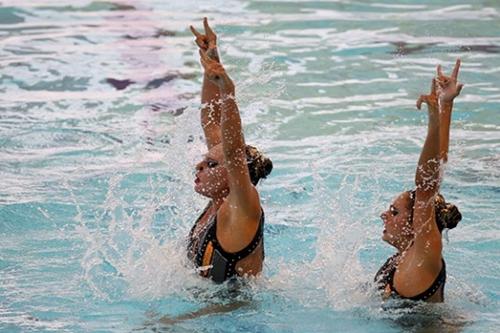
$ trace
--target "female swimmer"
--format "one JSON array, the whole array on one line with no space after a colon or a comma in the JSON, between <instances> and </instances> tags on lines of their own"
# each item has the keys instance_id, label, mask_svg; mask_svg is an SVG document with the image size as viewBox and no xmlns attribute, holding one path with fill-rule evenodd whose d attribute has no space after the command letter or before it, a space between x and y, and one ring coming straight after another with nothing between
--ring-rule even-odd
<instances>
[{"instance_id":1,"label":"female swimmer","mask_svg":"<svg viewBox=\"0 0 500 333\"><path fill-rule=\"evenodd\" d=\"M389 258L376 274L375 281L385 297L398 296L405 299L439 302L444 301L444 287L446 279L446 268L442 253L442 244L441 231L446 228L450 229L455 227L461 219L461 214L455 206L446 202L439 192L440 184L442 179L441 164L447 161L451 115L454 98L459 95L463 85L457 82L460 60L457 61L451 76L444 76L439 65L437 69L437 77L433 79L430 95L421 95L417 102L417 109L421 108L422 103L427 103L429 120L427 135L418 163L415 179L416 189L401 193L381 216L384 223L384 229L382 239L397 249L398 253Z\"/></svg>"},{"instance_id":2,"label":"female swimmer","mask_svg":"<svg viewBox=\"0 0 500 333\"><path fill-rule=\"evenodd\" d=\"M253 276L261 273L264 257L263 231L264 215L256 186L260 179L265 177L272 171L272 162L254 147L245 144L240 116L235 97L235 85L221 64L217 48L216 35L204 18L204 35L191 26L199 51L201 63L204 69L202 92L201 124L205 135L208 151L201 162L196 165L196 175L194 188L196 192L211 200L192 228L188 240L188 256L198 268L201 275L219 283L236 276Z\"/></svg>"}]
</instances>

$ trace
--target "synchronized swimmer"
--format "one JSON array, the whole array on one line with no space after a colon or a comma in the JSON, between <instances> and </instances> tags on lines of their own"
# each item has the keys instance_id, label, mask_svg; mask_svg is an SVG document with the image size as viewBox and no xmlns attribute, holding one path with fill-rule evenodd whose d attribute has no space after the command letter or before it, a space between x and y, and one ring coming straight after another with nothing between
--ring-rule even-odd
<instances>
[{"instance_id":1,"label":"synchronized swimmer","mask_svg":"<svg viewBox=\"0 0 500 333\"><path fill-rule=\"evenodd\" d=\"M191 30L195 36L204 70L202 93L201 123L205 136L208 151L203 160L196 165L195 191L200 194L209 198L210 202L193 226L189 235L188 257L199 269L200 275L210 278L219 283L235 276L256 275L261 272L264 258L264 245L263 240L264 216L256 186L260 179L265 177L272 171L272 162L262 154L256 148L245 143L238 107L235 98L235 86L220 61L217 49L216 36L205 17L204 22L205 34L201 34L191 25Z\"/></svg>"},{"instance_id":2,"label":"synchronized swimmer","mask_svg":"<svg viewBox=\"0 0 500 333\"><path fill-rule=\"evenodd\" d=\"M260 179L267 177L272 169L272 162L255 148L245 143L240 116L235 97L235 86L221 63L217 48L217 36L204 18L204 34L190 27L199 48L200 59L204 72L201 100L201 122L208 150L203 160L196 165L195 191L211 200L192 228L188 238L188 256L197 268L201 276L209 278L218 283L240 276L257 276L262 270L264 255L263 230L264 226L264 214L256 187ZM417 165L414 189L401 193L381 216L384 226L382 239L397 249L397 253L388 259L376 274L375 282L380 290L383 298L393 297L431 302L443 302L446 277L446 268L442 253L441 230L454 228L462 218L461 214L455 206L446 202L439 191L442 180L442 165L447 162L451 119L454 99L459 95L463 85L458 83L459 59L450 76L444 75L439 65L429 95L421 95L417 101L418 110L425 103L428 109L428 127L426 139Z\"/></svg>"},{"instance_id":3,"label":"synchronized swimmer","mask_svg":"<svg viewBox=\"0 0 500 333\"><path fill-rule=\"evenodd\" d=\"M428 131L417 166L415 178L415 189L401 193L381 216L384 223L383 240L396 248L398 253L388 259L376 274L375 281L383 292L383 297L396 296L407 299L434 302L442 302L444 298L444 287L446 279L446 268L442 253L442 229L453 229L461 219L461 215L456 206L446 203L439 190L442 179L441 164L447 161L448 156L450 125L454 98L459 95L463 85L457 83L460 60L457 61L451 77L445 76L438 65L437 77L432 80L430 95L422 95L417 101L417 109L421 108L422 103L426 103L428 108Z\"/></svg>"}]
</instances>

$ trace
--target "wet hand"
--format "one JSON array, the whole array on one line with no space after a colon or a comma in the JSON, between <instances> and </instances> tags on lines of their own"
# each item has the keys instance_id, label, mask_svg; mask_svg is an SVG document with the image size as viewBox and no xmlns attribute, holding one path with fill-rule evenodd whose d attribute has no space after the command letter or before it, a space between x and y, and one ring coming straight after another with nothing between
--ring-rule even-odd
<instances>
[{"instance_id":1,"label":"wet hand","mask_svg":"<svg viewBox=\"0 0 500 333\"><path fill-rule=\"evenodd\" d=\"M437 79L433 77L432 81L430 94L426 95L421 95L418 99L416 103L417 108L420 110L422 105L422 103L426 103L428 105L429 113L437 113L439 109L438 104L438 96L437 83Z\"/></svg>"},{"instance_id":2,"label":"wet hand","mask_svg":"<svg viewBox=\"0 0 500 333\"><path fill-rule=\"evenodd\" d=\"M461 63L460 59L457 59L455 66L450 77L443 74L440 64L437 68L437 80L439 100L442 103L448 103L453 102L454 98L458 96L463 88L463 84L458 83L458 75Z\"/></svg>"},{"instance_id":3,"label":"wet hand","mask_svg":"<svg viewBox=\"0 0 500 333\"><path fill-rule=\"evenodd\" d=\"M211 28L208 23L208 19L205 17L203 21L204 25L205 34L202 34L196 30L193 26L190 26L191 31L196 38L195 41L199 47L201 51L206 52L209 57L215 61L219 61L216 40L217 42L217 37L215 33Z\"/></svg>"}]
</instances>

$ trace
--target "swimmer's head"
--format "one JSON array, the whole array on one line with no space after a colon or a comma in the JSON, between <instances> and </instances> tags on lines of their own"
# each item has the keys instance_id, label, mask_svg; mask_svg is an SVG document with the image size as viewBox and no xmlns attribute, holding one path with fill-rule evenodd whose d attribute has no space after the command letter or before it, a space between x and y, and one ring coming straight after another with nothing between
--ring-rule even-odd
<instances>
[{"instance_id":1,"label":"swimmer's head","mask_svg":"<svg viewBox=\"0 0 500 333\"><path fill-rule=\"evenodd\" d=\"M196 166L195 191L198 193L210 198L218 198L227 196L229 192L228 175L224 163L224 158L221 143L211 148L205 155L203 160L199 162Z\"/></svg>"},{"instance_id":2,"label":"swimmer's head","mask_svg":"<svg viewBox=\"0 0 500 333\"><path fill-rule=\"evenodd\" d=\"M381 217L384 222L384 230L382 239L395 247L400 248L403 244L407 244L413 240L414 235L414 231L412 226L415 201L415 191L405 191L397 197L390 206L388 210L382 213ZM451 229L455 228L462 218L461 214L456 206L450 203L447 203L442 195L436 195L434 203L436 223L440 232L444 229Z\"/></svg>"},{"instance_id":3,"label":"swimmer's head","mask_svg":"<svg viewBox=\"0 0 500 333\"><path fill-rule=\"evenodd\" d=\"M222 144L218 144L210 149L202 161L196 165L195 191L210 198L226 197L229 193L228 173L224 163L224 157ZM252 184L257 185L260 179L265 178L270 174L273 166L271 160L263 155L257 148L247 145L245 148L247 166Z\"/></svg>"},{"instance_id":4,"label":"swimmer's head","mask_svg":"<svg viewBox=\"0 0 500 333\"><path fill-rule=\"evenodd\" d=\"M413 239L413 229L410 222L412 218L412 204L410 196L410 192L402 192L391 204L388 210L384 211L380 216L384 223L384 227L382 239L392 245L398 248L401 247Z\"/></svg>"}]
</instances>

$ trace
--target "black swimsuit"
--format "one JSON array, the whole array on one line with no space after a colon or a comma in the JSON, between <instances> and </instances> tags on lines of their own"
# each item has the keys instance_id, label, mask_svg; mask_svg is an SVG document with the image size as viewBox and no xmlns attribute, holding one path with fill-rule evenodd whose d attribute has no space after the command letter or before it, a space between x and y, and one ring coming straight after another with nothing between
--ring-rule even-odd
<instances>
[{"instance_id":1,"label":"black swimsuit","mask_svg":"<svg viewBox=\"0 0 500 333\"><path fill-rule=\"evenodd\" d=\"M263 238L264 213L262 210L259 226L253 239L245 248L235 253L226 252L221 246L216 237L216 229L217 221L216 214L210 219L199 233L199 237L193 237L194 232L199 222L210 206L210 203L197 220L189 233L187 253L189 258L196 266L200 268L200 275L210 278L217 283L221 283L230 278L237 276L236 267L237 262L245 258L255 250Z\"/></svg>"},{"instance_id":2,"label":"black swimsuit","mask_svg":"<svg viewBox=\"0 0 500 333\"><path fill-rule=\"evenodd\" d=\"M442 268L435 280L429 288L425 291L415 296L411 297L404 297L399 294L393 285L393 281L395 272L396 272L399 254L391 256L379 270L376 275L374 279L378 286L379 290L385 290L389 285L391 293L395 296L406 299L413 300L418 300L425 301L432 297L441 287L441 298L444 299L444 287L446 280L446 267L445 262L442 258Z\"/></svg>"}]
</instances>

